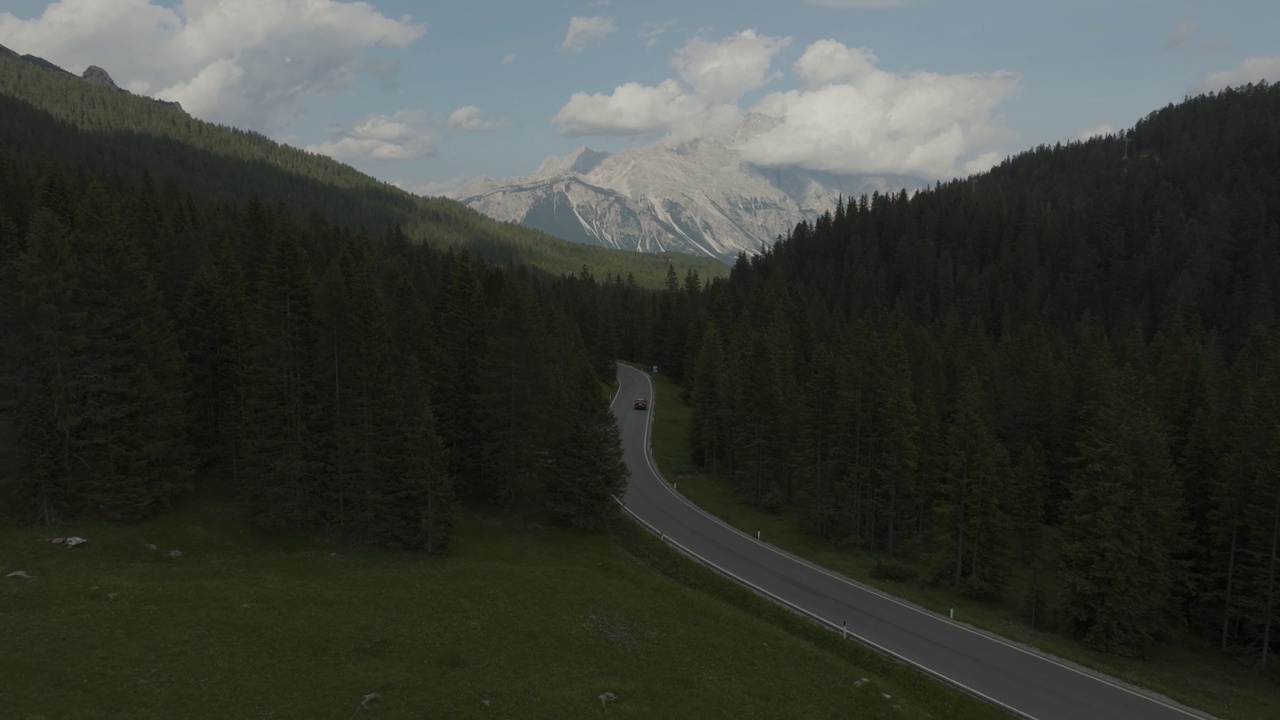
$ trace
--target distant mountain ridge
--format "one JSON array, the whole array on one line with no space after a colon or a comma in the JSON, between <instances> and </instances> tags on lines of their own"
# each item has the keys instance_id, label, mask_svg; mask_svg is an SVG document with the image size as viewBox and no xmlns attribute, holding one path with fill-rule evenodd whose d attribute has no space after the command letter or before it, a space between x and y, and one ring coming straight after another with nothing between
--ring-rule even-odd
<instances>
[{"instance_id":1,"label":"distant mountain ridge","mask_svg":"<svg viewBox=\"0 0 1280 720\"><path fill-rule=\"evenodd\" d=\"M736 148L739 143L777 124L778 118L749 113L742 125L730 133L673 144L661 144L612 154L581 147L565 157L547 157L532 175L499 180L477 177L447 195L497 220L515 222L579 243L646 252L673 251L713 257L729 262L741 252L752 253L788 234L800 221L813 219L834 208L839 198L925 187L930 182L905 175L839 175L792 167L762 167L743 162Z\"/></svg>"},{"instance_id":2,"label":"distant mountain ridge","mask_svg":"<svg viewBox=\"0 0 1280 720\"><path fill-rule=\"evenodd\" d=\"M89 65L79 79L123 93L133 95L127 90L118 86L105 69L95 65ZM0 55L7 55L41 68L76 77L74 74L40 57L28 54L20 54L0 44ZM186 114L180 103L173 101L167 101L145 96L137 96L170 108Z\"/></svg>"}]
</instances>

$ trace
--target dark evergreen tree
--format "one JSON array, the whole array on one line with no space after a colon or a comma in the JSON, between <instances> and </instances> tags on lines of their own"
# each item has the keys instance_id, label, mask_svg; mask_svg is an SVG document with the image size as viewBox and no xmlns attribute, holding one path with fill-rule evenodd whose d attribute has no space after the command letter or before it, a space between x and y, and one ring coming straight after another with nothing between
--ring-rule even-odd
<instances>
[{"instance_id":1,"label":"dark evergreen tree","mask_svg":"<svg viewBox=\"0 0 1280 720\"><path fill-rule=\"evenodd\" d=\"M868 534L872 545L892 553L900 549L900 534L908 527L914 511L919 513L921 494L916 482L919 457L917 435L919 426L908 359L899 332L891 334L879 363L880 369L875 398L875 416L873 422L870 482L871 513Z\"/></svg>"},{"instance_id":2,"label":"dark evergreen tree","mask_svg":"<svg viewBox=\"0 0 1280 720\"><path fill-rule=\"evenodd\" d=\"M695 369L691 392L690 443L694 462L714 473L719 472L722 455L727 452L729 429L731 425L728 371L721 336L715 324L710 322L701 339L701 349L694 364Z\"/></svg>"},{"instance_id":3,"label":"dark evergreen tree","mask_svg":"<svg viewBox=\"0 0 1280 720\"><path fill-rule=\"evenodd\" d=\"M539 453L545 446L540 441L538 426L554 422L557 407L545 388L549 376L544 367L549 356L545 349L546 331L535 313L536 303L529 290L519 284L507 283L496 300L495 315L485 354L480 360L477 394L473 398L477 435L472 441L479 444L478 467L472 469L477 478L472 488L476 498L505 507L530 507L536 500L539 483ZM532 423L534 417L543 419Z\"/></svg>"},{"instance_id":4,"label":"dark evergreen tree","mask_svg":"<svg viewBox=\"0 0 1280 720\"><path fill-rule=\"evenodd\" d=\"M432 397L437 398L435 405L441 437L449 454L451 464L450 474L458 484L458 495L464 499L478 499L483 496L480 455L483 442L475 401L481 390L480 363L484 353L489 324L488 311L476 261L465 254L446 256L449 274L440 321L440 339L444 347L443 364L432 379Z\"/></svg>"},{"instance_id":5,"label":"dark evergreen tree","mask_svg":"<svg viewBox=\"0 0 1280 720\"><path fill-rule=\"evenodd\" d=\"M79 293L79 264L67 236L67 230L52 212L42 208L35 216L25 252L16 261L17 300L16 333L12 337L22 380L19 386L17 413L24 456L22 495L34 517L48 525L67 519L84 506L77 497L72 462L72 436L79 438L82 419L75 400L82 383L80 370L85 361L84 313L74 306Z\"/></svg>"},{"instance_id":6,"label":"dark evergreen tree","mask_svg":"<svg viewBox=\"0 0 1280 720\"><path fill-rule=\"evenodd\" d=\"M84 332L85 343L75 396L81 426L73 435L71 453L78 461L77 493L91 512L112 518L138 519L166 506L184 486L188 476L186 390L182 359L165 307L140 250L124 228L104 187L92 185L81 207L73 250L79 254L81 272L74 304L87 314Z\"/></svg>"},{"instance_id":7,"label":"dark evergreen tree","mask_svg":"<svg viewBox=\"0 0 1280 720\"><path fill-rule=\"evenodd\" d=\"M545 481L546 505L551 519L558 524L581 530L600 530L617 515L618 507L614 499L624 491L628 472L624 461L618 426L607 401L601 393L598 380L585 351L577 351L571 361L570 370L559 394L562 419L557 440L552 448Z\"/></svg>"},{"instance_id":8,"label":"dark evergreen tree","mask_svg":"<svg viewBox=\"0 0 1280 720\"><path fill-rule=\"evenodd\" d=\"M459 507L448 471L448 458L435 429L435 423L425 385L415 362L407 361L401 365L395 384L400 391L397 422L387 433L386 438L392 460L388 469L392 484L388 497L391 501L388 514L390 522L385 521L377 528L380 535L401 546L439 554L447 551L453 540Z\"/></svg>"},{"instance_id":9,"label":"dark evergreen tree","mask_svg":"<svg viewBox=\"0 0 1280 720\"><path fill-rule=\"evenodd\" d=\"M318 346L316 335L314 282L308 258L294 235L281 229L273 239L261 273L252 330L254 349L246 380L245 424L241 432L245 442L245 462L240 484L242 496L257 519L268 526L292 530L314 529L320 524L325 482L325 458L320 454L316 429L321 423L318 395Z\"/></svg>"},{"instance_id":10,"label":"dark evergreen tree","mask_svg":"<svg viewBox=\"0 0 1280 720\"><path fill-rule=\"evenodd\" d=\"M982 391L976 372L971 370L963 380L946 434L946 479L939 505L945 517L943 526L948 536L949 551L943 554L945 571L938 579L952 584L967 594L988 598L997 597L1009 575L1010 523L1006 508L1008 461L1003 449L991 435L981 409Z\"/></svg>"},{"instance_id":11,"label":"dark evergreen tree","mask_svg":"<svg viewBox=\"0 0 1280 720\"><path fill-rule=\"evenodd\" d=\"M1074 632L1089 646L1123 655L1144 655L1169 620L1178 566L1175 561L1184 537L1180 502L1165 434L1130 371L1099 383L1092 417L1080 444L1080 459L1064 524L1065 541L1062 551L1061 581L1066 592L1065 608Z\"/></svg>"}]
</instances>

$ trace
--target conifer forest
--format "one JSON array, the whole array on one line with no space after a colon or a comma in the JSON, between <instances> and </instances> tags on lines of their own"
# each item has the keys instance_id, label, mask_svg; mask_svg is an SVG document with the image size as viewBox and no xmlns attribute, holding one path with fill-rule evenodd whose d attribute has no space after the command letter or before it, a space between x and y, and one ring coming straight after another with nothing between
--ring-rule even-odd
<instances>
[{"instance_id":1,"label":"conifer forest","mask_svg":"<svg viewBox=\"0 0 1280 720\"><path fill-rule=\"evenodd\" d=\"M375 186L343 185L298 150L264 161L256 138L230 139L219 181L201 174L199 143L155 127L189 120L159 105L135 106L123 121L155 162L115 161L93 111L41 115L58 103L5 60L0 142L0 412L13 416L22 465L15 491L0 499L29 521L58 525L84 516L134 522L226 477L244 510L267 529L336 537L355 544L448 553L459 511L468 505L535 514L583 531L608 527L627 476L610 400L616 361L660 366L693 409L689 437L696 464L727 481L746 504L789 516L812 536L882 554L887 568L929 567L925 580L985 600L1015 592L1029 622L1114 654L1140 656L1172 635L1186 633L1262 668L1275 667L1280 628L1280 85L1254 84L1160 108L1123 133L1022 152L986 173L921 190L851 198L717 275L664 260L665 283L637 282L643 264L565 268L513 250L541 240L446 208L432 214ZM283 186L292 162L331 202L292 201ZM65 150L43 152L33 138L61 122ZM469 248L450 238L488 227L492 242ZM268 190L238 193L235 175ZM197 123L196 135L232 132Z\"/></svg>"}]
</instances>

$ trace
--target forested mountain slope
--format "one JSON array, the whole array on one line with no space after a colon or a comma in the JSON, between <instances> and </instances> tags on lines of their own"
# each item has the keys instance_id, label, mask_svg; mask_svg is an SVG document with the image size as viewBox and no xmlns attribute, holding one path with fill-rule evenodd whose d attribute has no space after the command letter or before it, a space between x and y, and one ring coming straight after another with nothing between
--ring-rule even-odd
<instances>
[{"instance_id":1,"label":"forested mountain slope","mask_svg":"<svg viewBox=\"0 0 1280 720\"><path fill-rule=\"evenodd\" d=\"M476 252L495 262L525 264L555 275L576 273L584 266L601 278L608 274L632 275L642 286L659 287L668 264L709 277L726 273L721 262L672 253L657 257L636 253L609 252L582 246L510 224L497 223L451 200L419 198L323 156L282 145L261 135L200 121L156 102L83 81L73 75L39 67L10 53L0 53L0 141L14 157L79 168L95 177L136 177L147 169L161 186L171 178L185 191L210 202L239 202L254 193L267 205L285 204L300 219L317 212L340 224L377 235L398 224L412 241Z\"/></svg>"},{"instance_id":2,"label":"forested mountain slope","mask_svg":"<svg viewBox=\"0 0 1280 720\"><path fill-rule=\"evenodd\" d=\"M792 513L813 534L893 555L929 570L927 580L982 598L1002 598L1024 606L1029 621L1079 638L1092 648L1139 655L1166 638L1189 635L1272 669L1280 635L1280 334L1280 86L1262 84L1200 97L1157 111L1118 136L1026 151L987 173L920 193L865 197L806 224L758 258L740 257L728 279L703 290L666 291L651 313L655 334L639 352L681 380L693 406L695 461L727 478L752 505Z\"/></svg>"},{"instance_id":3,"label":"forested mountain slope","mask_svg":"<svg viewBox=\"0 0 1280 720\"><path fill-rule=\"evenodd\" d=\"M673 264L653 272L655 258L572 246L573 254L556 254L570 245L495 224L451 203L425 204L322 158L272 145L263 138L195 122L176 110L0 58L0 356L0 516L61 525L87 516L127 521L155 515L201 483L229 484L243 509L264 526L358 543L444 552L453 537L453 519L461 503L491 506L578 528L597 528L617 511L611 497L625 480L618 435L601 386L652 296L640 287L635 274L653 274L658 284L677 274ZM45 97L62 119L10 95L13 88ZM415 242L397 218L415 223L430 242ZM556 275L548 259L575 263L576 273ZM687 284L702 287L697 271L685 269ZM547 260L539 270L510 261ZM596 277L589 267L619 267Z\"/></svg>"}]
</instances>

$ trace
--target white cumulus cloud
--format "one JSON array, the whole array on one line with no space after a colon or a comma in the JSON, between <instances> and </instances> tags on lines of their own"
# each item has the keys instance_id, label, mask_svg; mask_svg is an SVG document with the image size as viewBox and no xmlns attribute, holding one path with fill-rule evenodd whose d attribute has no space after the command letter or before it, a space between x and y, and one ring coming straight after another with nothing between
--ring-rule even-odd
<instances>
[{"instance_id":1,"label":"white cumulus cloud","mask_svg":"<svg viewBox=\"0 0 1280 720\"><path fill-rule=\"evenodd\" d=\"M888 172L940 177L988 169L1000 156L986 149L1005 135L994 114L997 106L1017 89L1018 78L1010 73L942 75L923 71L900 75L875 68L876 57L871 51L851 49L830 40L813 43L793 68L808 88L776 93L762 99L755 111L784 119L778 126L747 141L742 148L744 159L762 165L796 165L833 172Z\"/></svg>"},{"instance_id":2,"label":"white cumulus cloud","mask_svg":"<svg viewBox=\"0 0 1280 720\"><path fill-rule=\"evenodd\" d=\"M762 86L771 79L769 72L774 56L790 43L790 38L779 38L757 35L753 30L747 30L718 42L709 42L699 38L691 40L677 52L672 62L679 75L699 96L715 102L732 102L744 93Z\"/></svg>"},{"instance_id":3,"label":"white cumulus cloud","mask_svg":"<svg viewBox=\"0 0 1280 720\"><path fill-rule=\"evenodd\" d=\"M763 36L748 30L714 42L695 37L674 54L671 63L681 80L668 79L653 87L631 82L618 86L610 93L574 93L568 102L552 119L562 133L570 135L662 135L671 140L682 140L725 129L736 121L742 113L735 103L742 94L765 84L775 77L769 73L774 56L789 43L791 39Z\"/></svg>"},{"instance_id":4,"label":"white cumulus cloud","mask_svg":"<svg viewBox=\"0 0 1280 720\"><path fill-rule=\"evenodd\" d=\"M428 115L421 110L402 110L390 115L375 114L367 117L350 129L331 130L329 139L321 143L307 146L307 150L346 162L369 159L378 160L408 160L436 153L438 139Z\"/></svg>"},{"instance_id":5,"label":"white cumulus cloud","mask_svg":"<svg viewBox=\"0 0 1280 720\"><path fill-rule=\"evenodd\" d=\"M709 102L689 93L676 80L668 79L656 86L645 86L632 82L618 87L610 94L573 93L568 103L552 118L562 133L569 135L660 135L686 137L696 135L699 130L723 126L738 114L733 106Z\"/></svg>"},{"instance_id":6,"label":"white cumulus cloud","mask_svg":"<svg viewBox=\"0 0 1280 720\"><path fill-rule=\"evenodd\" d=\"M794 166L839 173L896 173L943 178L988 169L1003 156L993 148L1008 135L996 110L1018 88L1018 76L1007 72L944 75L930 72L892 73L879 68L877 56L869 49L851 48L831 39L812 43L790 69L797 89L770 93L750 107L740 105L740 95L771 80L771 61L787 40L740 33L719 43L691 42L672 61L685 85L673 78L652 87L629 82L608 93L575 93L552 119L562 133L572 135L660 135L670 142L718 133L740 122L746 111L778 118L775 126L747 138L739 146L743 159L762 166Z\"/></svg>"},{"instance_id":7,"label":"white cumulus cloud","mask_svg":"<svg viewBox=\"0 0 1280 720\"><path fill-rule=\"evenodd\" d=\"M1197 93L1206 93L1265 80L1271 83L1280 82L1280 56L1250 58L1234 69L1213 74L1200 83L1196 88Z\"/></svg>"},{"instance_id":8,"label":"white cumulus cloud","mask_svg":"<svg viewBox=\"0 0 1280 720\"><path fill-rule=\"evenodd\" d=\"M601 16L588 17L574 16L570 21L565 37L561 45L561 49L577 52L581 52L589 44L594 41L616 32L617 28L612 19Z\"/></svg>"},{"instance_id":9,"label":"white cumulus cloud","mask_svg":"<svg viewBox=\"0 0 1280 720\"><path fill-rule=\"evenodd\" d=\"M421 37L426 27L406 17L397 19L384 16L368 3L330 0L186 0L170 5L154 0L58 0L49 4L40 16L24 20L8 12L0 13L0 43L19 51L39 55L77 74L90 64L102 65L122 87L181 103L193 115L216 122L265 131L278 130L297 112L298 103L306 97L343 88L361 77L374 77L387 86L393 85L398 68L394 61L372 62L363 56L368 47L405 47Z\"/></svg>"},{"instance_id":10,"label":"white cumulus cloud","mask_svg":"<svg viewBox=\"0 0 1280 720\"><path fill-rule=\"evenodd\" d=\"M477 106L465 106L457 109L449 116L449 127L454 130L462 132L474 132L500 129L512 126L512 121L508 118L497 120L491 120L484 117L482 111Z\"/></svg>"}]
</instances>

